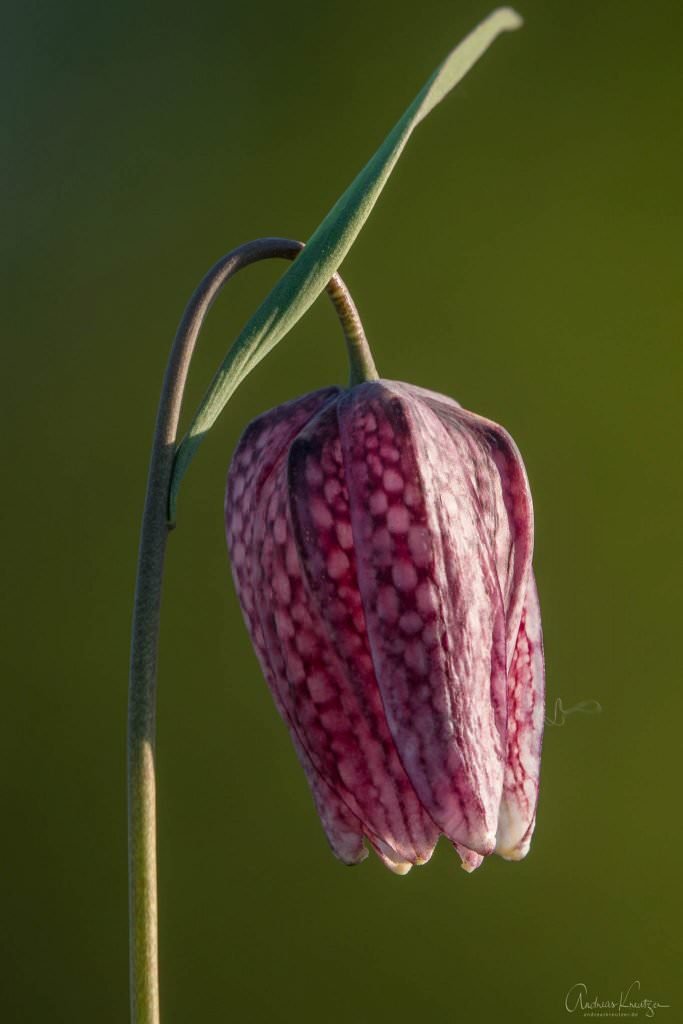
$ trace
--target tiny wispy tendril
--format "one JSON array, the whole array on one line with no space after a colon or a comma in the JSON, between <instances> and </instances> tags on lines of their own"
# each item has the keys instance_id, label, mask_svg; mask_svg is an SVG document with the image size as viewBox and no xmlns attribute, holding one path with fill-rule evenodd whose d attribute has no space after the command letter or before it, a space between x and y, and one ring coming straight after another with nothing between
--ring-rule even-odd
<instances>
[{"instance_id":1,"label":"tiny wispy tendril","mask_svg":"<svg viewBox=\"0 0 683 1024\"><path fill-rule=\"evenodd\" d=\"M574 705L568 708L563 707L562 698L557 698L554 703L553 712L551 717L546 716L546 724L552 726L564 726L568 716L578 713L588 715L593 715L601 713L603 709L601 705L597 700L591 699L581 701Z\"/></svg>"}]
</instances>

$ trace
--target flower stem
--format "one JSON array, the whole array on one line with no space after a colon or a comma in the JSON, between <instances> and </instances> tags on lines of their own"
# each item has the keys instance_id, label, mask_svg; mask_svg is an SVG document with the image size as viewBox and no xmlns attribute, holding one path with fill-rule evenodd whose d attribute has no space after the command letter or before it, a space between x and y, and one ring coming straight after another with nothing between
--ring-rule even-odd
<instances>
[{"instance_id":1,"label":"flower stem","mask_svg":"<svg viewBox=\"0 0 683 1024\"><path fill-rule=\"evenodd\" d=\"M327 286L327 292L335 306L344 333L350 367L350 375L349 386L352 387L361 382L380 379L373 356L367 340L361 320L354 302L339 275L335 274Z\"/></svg>"},{"instance_id":2,"label":"flower stem","mask_svg":"<svg viewBox=\"0 0 683 1024\"><path fill-rule=\"evenodd\" d=\"M139 551L132 632L128 714L128 790L130 978L131 1017L133 1024L159 1024L158 943L157 902L155 734L156 730L156 686L161 597L166 546L170 529L168 506L179 418L190 362L205 317L224 284L241 269L256 261L274 257L294 259L304 246L301 242L278 238L267 238L249 242L225 256L206 274L190 300L177 331L164 376L151 455ZM338 312L347 341L352 382L378 377L355 305L340 277L335 274L327 288Z\"/></svg>"}]
</instances>

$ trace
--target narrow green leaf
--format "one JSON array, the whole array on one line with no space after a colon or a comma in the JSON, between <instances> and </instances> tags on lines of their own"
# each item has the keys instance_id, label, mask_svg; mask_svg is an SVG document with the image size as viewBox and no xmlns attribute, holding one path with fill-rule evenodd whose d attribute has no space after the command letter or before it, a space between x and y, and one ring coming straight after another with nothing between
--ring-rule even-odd
<instances>
[{"instance_id":1,"label":"narrow green leaf","mask_svg":"<svg viewBox=\"0 0 683 1024\"><path fill-rule=\"evenodd\" d=\"M501 32L516 29L523 23L521 18L512 8L501 8L494 11L455 48L431 77L371 159L330 211L309 240L306 247L275 286L238 336L214 378L177 453L171 486L170 505L172 518L180 481L203 438L243 379L289 331L323 291L333 273L338 269L366 220L414 129L465 75Z\"/></svg>"}]
</instances>

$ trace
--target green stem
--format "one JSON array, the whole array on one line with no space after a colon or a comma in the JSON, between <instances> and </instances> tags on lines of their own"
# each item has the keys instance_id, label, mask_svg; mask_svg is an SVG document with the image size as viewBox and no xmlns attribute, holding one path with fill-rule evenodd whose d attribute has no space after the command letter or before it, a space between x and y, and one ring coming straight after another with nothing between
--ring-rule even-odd
<instances>
[{"instance_id":1,"label":"green stem","mask_svg":"<svg viewBox=\"0 0 683 1024\"><path fill-rule=\"evenodd\" d=\"M373 356L367 340L359 314L351 296L339 275L335 274L327 286L327 292L335 306L344 333L350 367L350 375L349 386L352 387L362 382L379 379Z\"/></svg>"},{"instance_id":2,"label":"green stem","mask_svg":"<svg viewBox=\"0 0 683 1024\"><path fill-rule=\"evenodd\" d=\"M133 1024L159 1024L155 753L157 664L162 584L166 547L171 526L168 520L169 491L176 449L177 429L190 362L204 319L222 287L237 271L259 260L275 257L295 259L304 244L289 239L267 238L247 243L225 256L205 276L189 302L178 329L166 369L159 406L150 463L140 543L132 631L128 715L128 809L129 855L130 973L131 1016ZM356 309L342 280L335 274L327 288L338 312L347 341L352 381L378 377Z\"/></svg>"}]
</instances>

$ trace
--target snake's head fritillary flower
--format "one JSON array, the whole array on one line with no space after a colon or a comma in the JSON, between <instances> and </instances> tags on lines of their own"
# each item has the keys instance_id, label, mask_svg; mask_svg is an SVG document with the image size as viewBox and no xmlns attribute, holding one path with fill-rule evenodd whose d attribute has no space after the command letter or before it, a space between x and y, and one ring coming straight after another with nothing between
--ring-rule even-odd
<instances>
[{"instance_id":1,"label":"snake's head fritillary flower","mask_svg":"<svg viewBox=\"0 0 683 1024\"><path fill-rule=\"evenodd\" d=\"M344 390L324 389L272 410L250 424L237 447L229 474L226 499L226 529L237 593L263 671L307 775L332 851L347 864L366 857L365 838L389 868L400 874L429 859L441 833L454 844L469 871L494 851L513 861L527 854L535 822L544 709L544 673L539 605L532 571L533 511L525 469L515 444L502 428L461 408L454 400L407 384L378 380Z\"/></svg>"}]
</instances>

